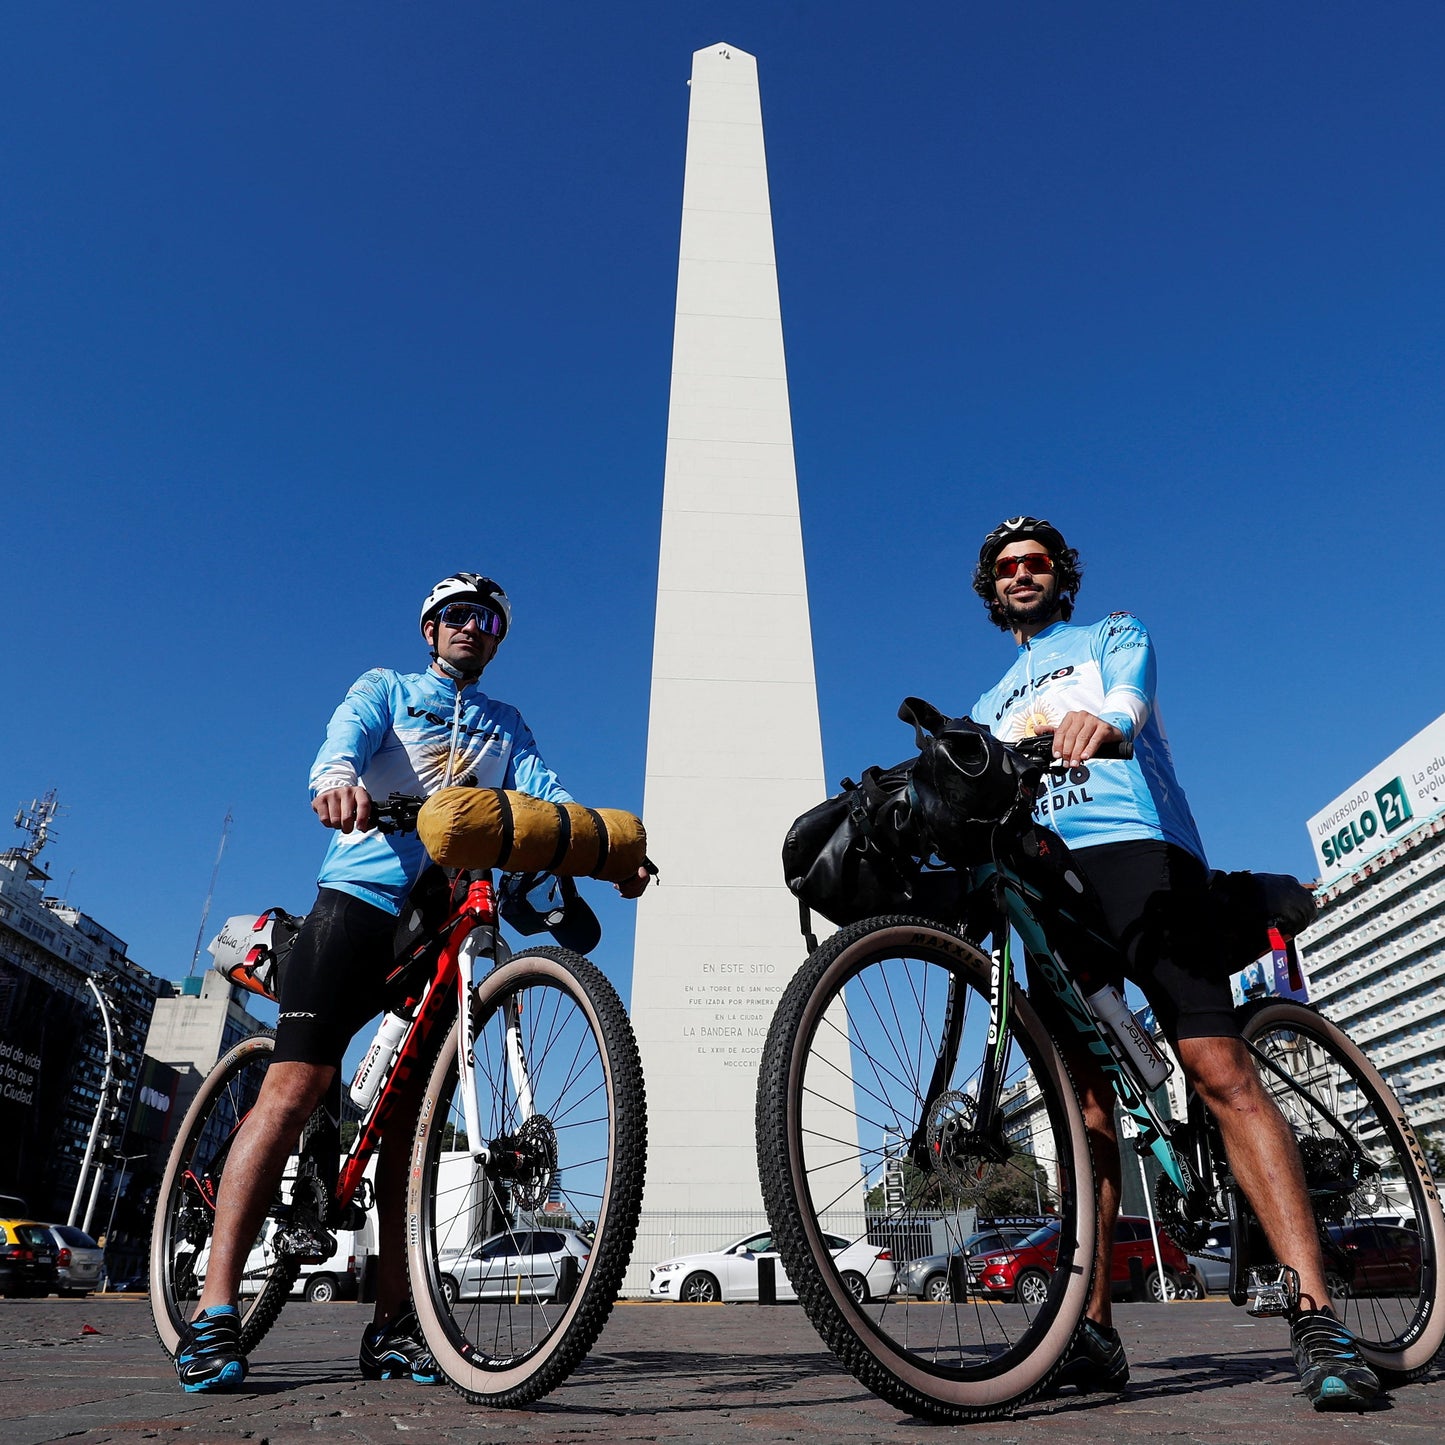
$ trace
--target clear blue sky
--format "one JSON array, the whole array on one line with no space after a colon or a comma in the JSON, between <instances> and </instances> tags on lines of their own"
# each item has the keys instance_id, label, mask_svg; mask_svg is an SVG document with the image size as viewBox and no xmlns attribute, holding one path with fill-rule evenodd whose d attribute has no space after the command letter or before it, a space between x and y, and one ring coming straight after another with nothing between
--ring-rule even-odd
<instances>
[{"instance_id":1,"label":"clear blue sky","mask_svg":"<svg viewBox=\"0 0 1445 1445\"><path fill-rule=\"evenodd\" d=\"M212 919L274 903L304 910L325 838L307 808L306 773L332 707L367 666L421 666L417 602L442 572L476 566L504 578L519 620L488 682L523 708L551 762L584 800L640 808L690 52L723 39L759 55L829 780L910 750L893 710L907 692L961 711L1010 661L966 580L980 535L1005 515L1031 509L1060 523L1087 561L1081 617L1127 607L1154 631L1176 759L1216 866L1312 871L1305 819L1445 708L1440 481L1445 472L1444 8L1434 3L768 5L60 4L8 7L0 34L0 449L5 547L0 807L56 787L68 810L44 858L63 889L162 976L186 972L223 815L236 815ZM603 961L626 990L630 911L608 904Z\"/></svg>"}]
</instances>

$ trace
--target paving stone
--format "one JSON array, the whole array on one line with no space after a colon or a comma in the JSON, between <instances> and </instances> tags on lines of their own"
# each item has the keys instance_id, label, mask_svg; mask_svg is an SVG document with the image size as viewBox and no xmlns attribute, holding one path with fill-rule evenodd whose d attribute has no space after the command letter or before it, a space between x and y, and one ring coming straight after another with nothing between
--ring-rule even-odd
<instances>
[{"instance_id":1,"label":"paving stone","mask_svg":"<svg viewBox=\"0 0 1445 1445\"><path fill-rule=\"evenodd\" d=\"M245 1389L226 1396L186 1396L151 1331L148 1307L140 1298L98 1297L79 1301L0 1300L0 1441L7 1445L160 1441L168 1445L302 1445L396 1445L409 1440L448 1445L667 1445L671 1442L797 1442L801 1445L913 1445L930 1426L900 1413L857 1384L825 1351L799 1307L619 1305L592 1356L553 1395L524 1411L502 1411L473 1406L449 1388L360 1380L355 1357L367 1313L360 1305L290 1305L258 1351ZM1122 1400L1067 1395L989 1424L954 1427L972 1445L1080 1445L1084 1442L1158 1442L1163 1445L1436 1445L1445 1433L1445 1372L1438 1365L1424 1382L1400 1389L1373 1411L1358 1415L1318 1415L1299 1397L1285 1329L1275 1321L1252 1322L1224 1302L1120 1307L1115 1315L1133 1367L1131 1390ZM84 1322L100 1333L81 1336Z\"/></svg>"}]
</instances>

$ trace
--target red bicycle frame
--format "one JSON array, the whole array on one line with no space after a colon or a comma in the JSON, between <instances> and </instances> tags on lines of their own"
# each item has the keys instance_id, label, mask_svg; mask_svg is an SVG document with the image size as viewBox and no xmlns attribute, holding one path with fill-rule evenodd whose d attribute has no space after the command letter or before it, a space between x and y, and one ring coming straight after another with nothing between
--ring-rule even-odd
<instances>
[{"instance_id":1,"label":"red bicycle frame","mask_svg":"<svg viewBox=\"0 0 1445 1445\"><path fill-rule=\"evenodd\" d=\"M360 1189L367 1164L389 1128L396 1120L402 1089L428 1056L437 1028L456 1016L449 1013L450 1003L454 1001L459 1011L467 1009L470 980L462 975L459 962L464 942L476 927L497 924L497 916L493 886L489 876L471 882L463 903L446 926L448 936L420 999L407 999L402 1007L414 1010L412 1022L383 1081L380 1093L342 1163L332 1207L338 1211L350 1204Z\"/></svg>"}]
</instances>

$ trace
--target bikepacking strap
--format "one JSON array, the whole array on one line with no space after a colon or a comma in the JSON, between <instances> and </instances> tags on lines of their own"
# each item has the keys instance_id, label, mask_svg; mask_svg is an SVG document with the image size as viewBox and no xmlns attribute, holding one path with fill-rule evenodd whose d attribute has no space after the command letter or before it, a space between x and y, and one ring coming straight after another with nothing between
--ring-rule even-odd
<instances>
[{"instance_id":1,"label":"bikepacking strap","mask_svg":"<svg viewBox=\"0 0 1445 1445\"><path fill-rule=\"evenodd\" d=\"M647 867L645 829L639 817L622 810L588 808L576 803L555 804L518 791L492 788L451 787L442 789L428 797L417 818L417 834L433 860L445 867L463 869L500 869L522 873L552 873L563 876L587 876L620 883L636 876L639 868Z\"/></svg>"}]
</instances>

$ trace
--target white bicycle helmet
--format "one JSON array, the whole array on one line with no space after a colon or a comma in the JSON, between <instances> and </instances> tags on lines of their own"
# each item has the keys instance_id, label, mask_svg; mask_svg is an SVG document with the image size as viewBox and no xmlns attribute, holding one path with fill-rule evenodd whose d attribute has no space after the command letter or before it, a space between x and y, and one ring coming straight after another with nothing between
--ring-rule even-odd
<instances>
[{"instance_id":1,"label":"white bicycle helmet","mask_svg":"<svg viewBox=\"0 0 1445 1445\"><path fill-rule=\"evenodd\" d=\"M512 621L509 599L499 584L492 579L475 572L457 572L439 581L431 590L422 605L420 616L420 625L424 635L426 622L434 617L446 603L458 600L477 601L496 610L502 616L503 628L499 641L505 639Z\"/></svg>"}]
</instances>

